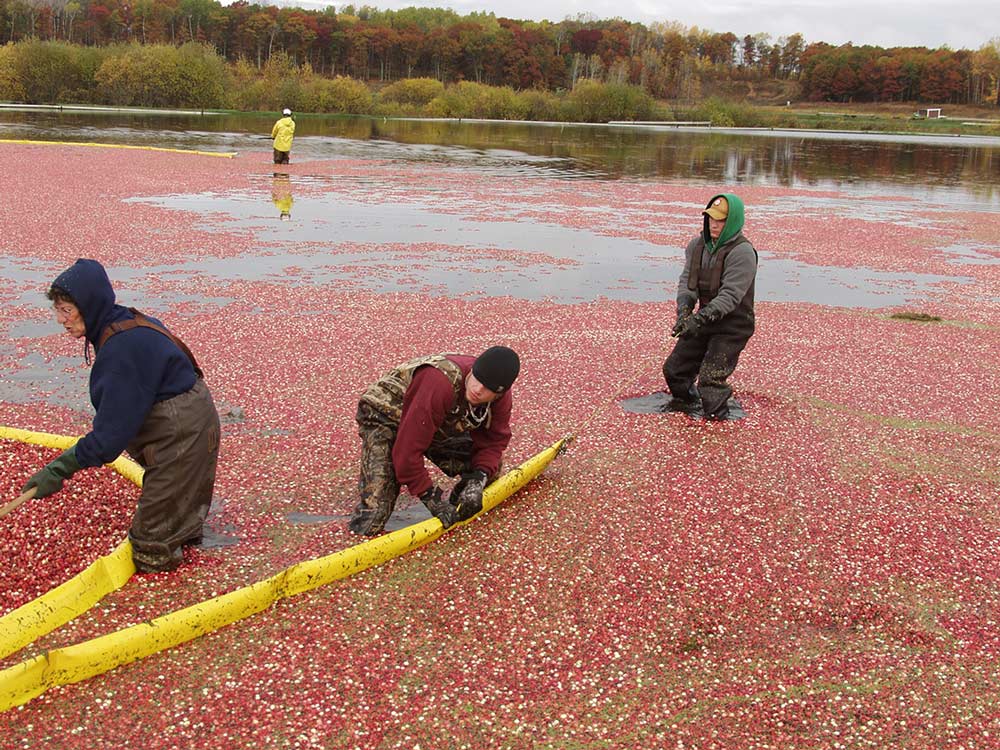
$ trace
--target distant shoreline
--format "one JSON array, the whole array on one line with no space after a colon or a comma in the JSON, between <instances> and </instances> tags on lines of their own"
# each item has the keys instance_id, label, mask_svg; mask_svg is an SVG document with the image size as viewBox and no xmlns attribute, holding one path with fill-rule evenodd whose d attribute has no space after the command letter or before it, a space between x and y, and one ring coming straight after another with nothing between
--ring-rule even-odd
<instances>
[{"instance_id":1,"label":"distant shoreline","mask_svg":"<svg viewBox=\"0 0 1000 750\"><path fill-rule=\"evenodd\" d=\"M752 135L783 135L844 140L840 136L861 137L867 140L897 140L918 139L922 142L938 140L946 144L957 139L987 145L1000 146L1000 136L989 136L963 133L947 134L926 132L811 128L720 126L708 125L674 124L669 121L657 123L648 121L642 122L615 121L604 123L490 119L476 118L450 118L392 117L386 118L373 118L403 121L449 122L464 123L535 125L550 127L595 127L692 132L732 133Z\"/></svg>"},{"instance_id":2,"label":"distant shoreline","mask_svg":"<svg viewBox=\"0 0 1000 750\"><path fill-rule=\"evenodd\" d=\"M952 144L960 141L964 145L995 147L1000 146L1000 136L980 135L973 133L940 133L921 131L838 129L818 127L771 127L725 126L713 125L708 121L641 121L573 122L569 121L405 116L352 115L323 113L300 113L296 116L319 117L355 117L363 119L423 122L439 122L556 127L571 127L637 129L650 131L705 132L728 134L798 137L838 140L861 140ZM175 109L76 104L27 104L0 102L0 112L61 112L99 114L127 114L132 115L218 117L229 115L267 116L271 113L207 109Z\"/></svg>"},{"instance_id":3,"label":"distant shoreline","mask_svg":"<svg viewBox=\"0 0 1000 750\"><path fill-rule=\"evenodd\" d=\"M0 102L0 110L17 111L74 111L100 113L109 112L135 114L190 115L205 116L226 114L224 111L212 110L149 108L127 107L121 106L74 104L25 104Z\"/></svg>"}]
</instances>

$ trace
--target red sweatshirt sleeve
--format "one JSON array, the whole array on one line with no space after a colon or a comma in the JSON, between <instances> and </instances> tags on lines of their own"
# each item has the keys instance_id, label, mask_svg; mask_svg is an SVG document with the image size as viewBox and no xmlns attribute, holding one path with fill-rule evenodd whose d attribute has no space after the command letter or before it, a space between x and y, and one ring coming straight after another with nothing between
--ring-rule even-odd
<instances>
[{"instance_id":1,"label":"red sweatshirt sleeve","mask_svg":"<svg viewBox=\"0 0 1000 750\"><path fill-rule=\"evenodd\" d=\"M455 399L454 389L446 375L434 367L426 366L418 369L404 395L401 418L392 453L393 466L400 485L406 486L411 495L419 496L433 485L425 465L424 455L429 447L437 430L444 422L446 414L454 407Z\"/></svg>"},{"instance_id":2,"label":"red sweatshirt sleeve","mask_svg":"<svg viewBox=\"0 0 1000 750\"><path fill-rule=\"evenodd\" d=\"M507 391L491 404L491 420L489 428L481 428L473 430L471 434L473 443L472 464L473 468L481 469L489 476L493 475L500 466L503 452L506 448L511 438L510 420L512 408L512 398L511 391Z\"/></svg>"}]
</instances>

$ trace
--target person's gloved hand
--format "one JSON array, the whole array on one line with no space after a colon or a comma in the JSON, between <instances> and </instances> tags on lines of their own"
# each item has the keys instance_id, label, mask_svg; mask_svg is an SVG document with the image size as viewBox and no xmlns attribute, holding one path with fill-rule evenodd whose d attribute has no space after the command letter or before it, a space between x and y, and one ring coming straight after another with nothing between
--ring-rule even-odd
<instances>
[{"instance_id":1,"label":"person's gloved hand","mask_svg":"<svg viewBox=\"0 0 1000 750\"><path fill-rule=\"evenodd\" d=\"M464 472L460 481L452 491L452 502L456 508L458 521L465 521L477 514L482 510L483 493L488 479L487 474L479 468L469 472Z\"/></svg>"},{"instance_id":2,"label":"person's gloved hand","mask_svg":"<svg viewBox=\"0 0 1000 750\"><path fill-rule=\"evenodd\" d=\"M677 316L676 321L671 332L671 337L677 337L681 332L683 328L684 322L691 314L693 310L693 307L689 305L682 305L677 307Z\"/></svg>"},{"instance_id":3,"label":"person's gloved hand","mask_svg":"<svg viewBox=\"0 0 1000 750\"><path fill-rule=\"evenodd\" d=\"M22 493L36 487L35 499L46 497L55 493L62 489L64 481L81 469L76 457L75 446L66 450L58 457L32 476L22 488Z\"/></svg>"},{"instance_id":4,"label":"person's gloved hand","mask_svg":"<svg viewBox=\"0 0 1000 750\"><path fill-rule=\"evenodd\" d=\"M443 496L443 492L441 488L434 485L419 496L419 498L431 514L441 522L444 528L448 528L456 523L457 517L456 508L447 500Z\"/></svg>"},{"instance_id":5,"label":"person's gloved hand","mask_svg":"<svg viewBox=\"0 0 1000 750\"><path fill-rule=\"evenodd\" d=\"M696 313L686 318L683 322L678 333L679 337L684 338L692 337L700 334L705 327L718 319L718 316L712 312L705 309L701 309Z\"/></svg>"}]
</instances>

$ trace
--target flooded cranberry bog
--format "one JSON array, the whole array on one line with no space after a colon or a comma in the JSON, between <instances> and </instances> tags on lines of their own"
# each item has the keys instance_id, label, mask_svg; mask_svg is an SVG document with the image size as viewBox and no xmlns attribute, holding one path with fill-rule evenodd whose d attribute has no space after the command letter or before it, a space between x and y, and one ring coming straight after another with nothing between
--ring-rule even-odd
<instances>
[{"instance_id":1,"label":"flooded cranberry bog","mask_svg":"<svg viewBox=\"0 0 1000 750\"><path fill-rule=\"evenodd\" d=\"M931 191L868 191L833 185L782 186L594 176L470 158L466 163L351 155L296 159L276 173L262 149L228 159L180 153L0 143L6 164L0 231L0 425L74 435L90 425L83 352L50 319L44 292L57 273L81 256L105 263L122 303L162 317L195 350L219 407L225 430L209 540L171 574L139 575L68 624L4 659L0 668L201 602L358 542L345 527L355 499L359 445L353 418L359 392L389 367L417 354L508 344L522 354L508 467L571 434L576 440L538 479L476 521L385 565L293 598L216 632L85 681L52 689L0 714L3 747L573 748L990 747L997 742L1000 633L1000 471L1000 211L995 198L945 201ZM746 418L710 424L681 414L634 413L621 404L660 391L682 248L698 227L698 210L718 187L738 192L747 203L747 233L760 252L756 330L733 379ZM1 520L0 616L70 577L125 538L137 489L106 468L79 473L59 495L28 503ZM5 503L54 451L3 440L1 482ZM404 496L390 529L427 517Z\"/></svg>"}]
</instances>

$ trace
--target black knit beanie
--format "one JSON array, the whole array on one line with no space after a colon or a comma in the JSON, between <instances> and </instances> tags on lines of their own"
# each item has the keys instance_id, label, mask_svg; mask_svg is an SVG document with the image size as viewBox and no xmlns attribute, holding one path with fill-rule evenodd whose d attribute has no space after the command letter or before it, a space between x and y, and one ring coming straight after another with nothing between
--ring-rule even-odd
<instances>
[{"instance_id":1,"label":"black knit beanie","mask_svg":"<svg viewBox=\"0 0 1000 750\"><path fill-rule=\"evenodd\" d=\"M520 365L518 356L512 349L502 346L495 346L489 348L476 358L472 366L472 374L481 384L494 393L502 393L509 389L519 374Z\"/></svg>"}]
</instances>

